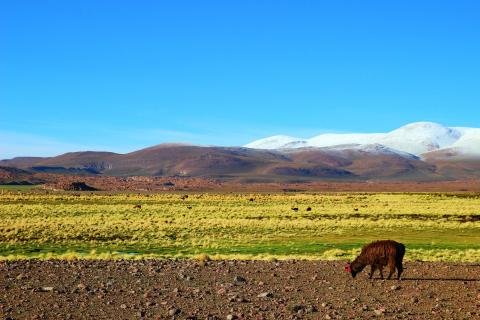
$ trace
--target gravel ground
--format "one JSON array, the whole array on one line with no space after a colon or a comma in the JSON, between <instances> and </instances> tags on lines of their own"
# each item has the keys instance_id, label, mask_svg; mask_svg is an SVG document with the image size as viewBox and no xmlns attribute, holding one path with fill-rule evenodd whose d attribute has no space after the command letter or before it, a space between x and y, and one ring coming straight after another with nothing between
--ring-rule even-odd
<instances>
[{"instance_id":1,"label":"gravel ground","mask_svg":"<svg viewBox=\"0 0 480 320\"><path fill-rule=\"evenodd\" d=\"M159 260L129 261L31 261L0 262L0 318L7 319L358 319L381 318L408 319L480 319L480 264L427 263L417 262L406 263L403 281L368 280L366 270L353 279L343 271L344 262L314 261L210 261L206 262Z\"/></svg>"}]
</instances>

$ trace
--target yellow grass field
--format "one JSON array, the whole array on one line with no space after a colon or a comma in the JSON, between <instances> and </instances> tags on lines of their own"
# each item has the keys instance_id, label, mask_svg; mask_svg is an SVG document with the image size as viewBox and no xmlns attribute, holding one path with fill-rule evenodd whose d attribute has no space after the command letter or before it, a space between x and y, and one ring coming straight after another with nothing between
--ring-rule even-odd
<instances>
[{"instance_id":1,"label":"yellow grass field","mask_svg":"<svg viewBox=\"0 0 480 320\"><path fill-rule=\"evenodd\" d=\"M407 248L406 259L433 261L480 261L480 194L335 193L215 194L139 194L69 193L47 194L40 192L16 191L9 190L0 195L0 259L39 258L203 258L207 256L213 259L351 259L365 243L377 239L394 239L404 243Z\"/></svg>"}]
</instances>

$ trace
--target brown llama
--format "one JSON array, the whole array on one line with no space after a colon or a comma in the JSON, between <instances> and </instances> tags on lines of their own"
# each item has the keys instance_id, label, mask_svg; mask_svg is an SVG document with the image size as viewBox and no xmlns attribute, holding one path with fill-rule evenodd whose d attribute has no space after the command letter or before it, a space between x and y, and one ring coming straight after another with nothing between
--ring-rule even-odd
<instances>
[{"instance_id":1,"label":"brown llama","mask_svg":"<svg viewBox=\"0 0 480 320\"><path fill-rule=\"evenodd\" d=\"M368 265L372 266L369 276L370 280L377 268L380 273L381 279L384 279L383 274L383 267L388 265L389 271L387 279L390 279L397 268L397 279L400 280L403 269L402 261L405 253L405 246L402 244L392 240L382 240L373 242L364 246L359 256L351 263L347 263L344 271L351 273L353 278Z\"/></svg>"}]
</instances>

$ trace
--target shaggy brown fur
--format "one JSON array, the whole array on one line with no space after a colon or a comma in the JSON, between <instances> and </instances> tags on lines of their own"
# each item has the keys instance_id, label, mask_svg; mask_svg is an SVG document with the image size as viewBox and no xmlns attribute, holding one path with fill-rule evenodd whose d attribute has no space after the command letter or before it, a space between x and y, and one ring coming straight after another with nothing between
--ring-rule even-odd
<instances>
[{"instance_id":1,"label":"shaggy brown fur","mask_svg":"<svg viewBox=\"0 0 480 320\"><path fill-rule=\"evenodd\" d=\"M357 273L361 272L367 265L371 265L371 271L368 277L371 279L376 269L378 269L383 280L383 267L388 265L389 271L388 279L390 279L396 268L397 270L397 279L400 279L403 268L402 262L405 252L405 246L402 244L392 240L382 240L373 242L363 247L361 253L351 264L347 264L345 270L351 273L354 278Z\"/></svg>"}]
</instances>

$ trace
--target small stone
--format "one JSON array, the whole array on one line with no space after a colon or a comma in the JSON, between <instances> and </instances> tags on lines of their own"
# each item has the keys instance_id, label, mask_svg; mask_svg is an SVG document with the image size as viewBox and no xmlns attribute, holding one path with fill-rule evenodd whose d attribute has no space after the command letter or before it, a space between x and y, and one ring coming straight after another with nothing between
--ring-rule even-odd
<instances>
[{"instance_id":1,"label":"small stone","mask_svg":"<svg viewBox=\"0 0 480 320\"><path fill-rule=\"evenodd\" d=\"M260 293L257 297L262 298L269 298L273 297L273 294L270 292L262 292L264 293Z\"/></svg>"},{"instance_id":2,"label":"small stone","mask_svg":"<svg viewBox=\"0 0 480 320\"><path fill-rule=\"evenodd\" d=\"M177 308L171 308L168 312L170 316L174 316L180 314L181 312L181 310Z\"/></svg>"},{"instance_id":3,"label":"small stone","mask_svg":"<svg viewBox=\"0 0 480 320\"><path fill-rule=\"evenodd\" d=\"M400 288L400 286L394 285L392 285L390 289L393 291L399 290Z\"/></svg>"},{"instance_id":4,"label":"small stone","mask_svg":"<svg viewBox=\"0 0 480 320\"><path fill-rule=\"evenodd\" d=\"M418 297L412 297L410 301L413 303L418 303L419 301Z\"/></svg>"},{"instance_id":5,"label":"small stone","mask_svg":"<svg viewBox=\"0 0 480 320\"><path fill-rule=\"evenodd\" d=\"M229 320L233 320L238 318L234 315L230 314L228 315L227 315L226 319Z\"/></svg>"},{"instance_id":6,"label":"small stone","mask_svg":"<svg viewBox=\"0 0 480 320\"><path fill-rule=\"evenodd\" d=\"M379 308L381 309L375 309L374 311L375 315L379 316L384 314L385 313L385 309L383 308Z\"/></svg>"},{"instance_id":7,"label":"small stone","mask_svg":"<svg viewBox=\"0 0 480 320\"><path fill-rule=\"evenodd\" d=\"M40 291L45 292L50 292L54 290L54 287L47 286L49 287L42 287L41 286Z\"/></svg>"},{"instance_id":8,"label":"small stone","mask_svg":"<svg viewBox=\"0 0 480 320\"><path fill-rule=\"evenodd\" d=\"M306 308L302 305L294 305L290 307L290 310L295 313L302 313L302 311Z\"/></svg>"},{"instance_id":9,"label":"small stone","mask_svg":"<svg viewBox=\"0 0 480 320\"><path fill-rule=\"evenodd\" d=\"M238 275L234 277L234 282L239 283L245 283L246 281L246 279L244 277L240 276L239 277Z\"/></svg>"},{"instance_id":10,"label":"small stone","mask_svg":"<svg viewBox=\"0 0 480 320\"><path fill-rule=\"evenodd\" d=\"M120 307L122 309L126 309L127 307L127 305L125 304L121 304Z\"/></svg>"},{"instance_id":11,"label":"small stone","mask_svg":"<svg viewBox=\"0 0 480 320\"><path fill-rule=\"evenodd\" d=\"M313 306L310 306L305 309L306 313L311 313L318 312L318 308L316 306L312 305Z\"/></svg>"},{"instance_id":12,"label":"small stone","mask_svg":"<svg viewBox=\"0 0 480 320\"><path fill-rule=\"evenodd\" d=\"M328 314L326 314L325 317L325 319L332 319L332 317Z\"/></svg>"}]
</instances>

